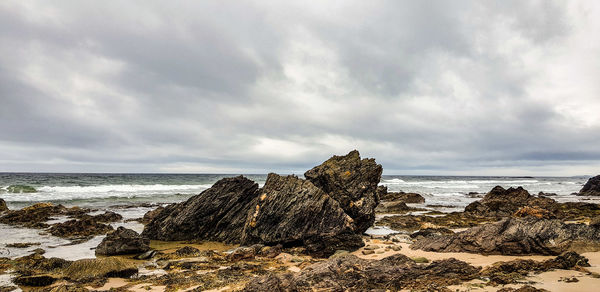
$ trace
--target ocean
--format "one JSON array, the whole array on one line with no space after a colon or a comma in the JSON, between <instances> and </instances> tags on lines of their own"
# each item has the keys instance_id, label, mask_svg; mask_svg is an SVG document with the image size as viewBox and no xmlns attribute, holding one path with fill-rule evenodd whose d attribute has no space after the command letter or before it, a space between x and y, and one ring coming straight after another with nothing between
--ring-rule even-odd
<instances>
[{"instance_id":1,"label":"ocean","mask_svg":"<svg viewBox=\"0 0 600 292\"><path fill-rule=\"evenodd\" d=\"M112 223L113 227L123 226L141 232L144 226L138 222L127 220L142 217L144 213L155 208L157 204L164 204L183 201L201 192L223 177L235 176L230 174L73 174L26 173L0 173L0 197L6 201L9 208L14 209L21 208L39 202L50 202L67 206L78 206L96 209L98 214L108 210L121 214L124 218L123 222ZM571 194L580 190L587 179L586 177L517 177L439 176L402 176L384 175L380 184L387 186L389 191L400 191L421 193L425 198L426 203L415 205L444 212L462 211L467 204L479 199L496 185L507 187L522 186L533 194L540 192L557 194L551 197L558 201L599 200L595 198L579 197ZM102 240L103 236L98 236L84 243L73 245L67 240L52 236L38 230L0 224L0 233L5 234L0 239L0 256L18 257L29 253L36 248L45 248L47 257L54 256L72 260L76 259L94 257L93 248ZM30 193L14 193L8 191L11 185L23 185L32 187L37 191ZM9 248L5 244L18 242L35 242L40 244L27 249ZM266 179L266 175L245 175L263 186ZM372 230L372 234L395 231L377 227ZM59 217L49 223L65 221L67 217ZM144 205L151 202L152 206Z\"/></svg>"},{"instance_id":2,"label":"ocean","mask_svg":"<svg viewBox=\"0 0 600 292\"><path fill-rule=\"evenodd\" d=\"M121 204L144 203L170 203L183 201L190 197L203 191L221 178L235 176L231 174L69 174L47 173L0 173L0 198L4 199L10 208L20 208L38 202L51 202L68 206L81 206L97 208L104 208ZM495 177L465 176L406 176L384 175L380 184L387 186L389 191L415 192L424 195L428 204L462 207L479 198L468 193L484 194L497 185L508 187L522 186L533 194L540 192L557 194L553 198L561 201L576 200L571 194L578 191L588 179L584 177ZM36 192L30 193L10 193L7 188L12 185L25 185L35 188ZM251 174L246 176L262 186L267 178L265 174Z\"/></svg>"}]
</instances>

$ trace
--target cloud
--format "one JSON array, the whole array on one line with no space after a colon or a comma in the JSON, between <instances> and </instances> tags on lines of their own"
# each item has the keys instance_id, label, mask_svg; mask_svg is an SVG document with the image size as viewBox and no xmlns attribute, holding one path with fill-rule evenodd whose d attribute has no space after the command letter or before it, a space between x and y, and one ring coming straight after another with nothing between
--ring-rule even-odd
<instances>
[{"instance_id":1,"label":"cloud","mask_svg":"<svg viewBox=\"0 0 600 292\"><path fill-rule=\"evenodd\" d=\"M467 1L449 4L432 1L396 1L307 3L290 1L183 2L133 1L125 3L93 3L82 1L3 1L0 8L0 171L181 172L301 172L333 154L342 154L356 148L365 156L376 157L388 174L423 174L572 175L597 173L600 167L600 134L599 65L600 6L592 2L532 1Z\"/></svg>"}]
</instances>

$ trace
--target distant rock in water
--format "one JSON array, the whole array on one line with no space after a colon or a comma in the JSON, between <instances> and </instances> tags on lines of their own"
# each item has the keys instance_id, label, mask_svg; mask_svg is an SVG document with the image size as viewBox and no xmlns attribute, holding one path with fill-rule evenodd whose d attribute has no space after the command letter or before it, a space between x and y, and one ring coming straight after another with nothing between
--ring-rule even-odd
<instances>
[{"instance_id":1,"label":"distant rock in water","mask_svg":"<svg viewBox=\"0 0 600 292\"><path fill-rule=\"evenodd\" d=\"M527 206L534 207L547 208L556 203L553 199L541 197L535 197L529 194L529 192L521 187L505 189L500 186L496 186L480 200L469 204L465 209L465 213L471 214L484 217L505 217L510 216L523 207Z\"/></svg>"},{"instance_id":2,"label":"distant rock in water","mask_svg":"<svg viewBox=\"0 0 600 292\"><path fill-rule=\"evenodd\" d=\"M585 196L600 196L600 175L599 175L589 179L587 183L584 186L579 192L578 195Z\"/></svg>"},{"instance_id":3,"label":"distant rock in water","mask_svg":"<svg viewBox=\"0 0 600 292\"><path fill-rule=\"evenodd\" d=\"M379 198L383 201L400 201L409 204L421 203L425 203L425 198L419 194L415 193L395 192L387 192L387 193Z\"/></svg>"},{"instance_id":4,"label":"distant rock in water","mask_svg":"<svg viewBox=\"0 0 600 292\"><path fill-rule=\"evenodd\" d=\"M345 156L335 156L319 166L307 172L308 181L294 176L280 176L274 173L269 174L263 188L259 189L256 183L242 176L221 179L210 188L184 202L167 206L154 217L145 227L142 236L152 239L163 240L184 240L197 239L219 241L230 243L296 246L303 246L313 255L326 256L332 254L339 249L354 250L364 245L360 236L373 223L375 207L378 203L378 184L381 173L381 166L376 164L373 159L361 159L357 151L353 151Z\"/></svg>"},{"instance_id":5,"label":"distant rock in water","mask_svg":"<svg viewBox=\"0 0 600 292\"><path fill-rule=\"evenodd\" d=\"M566 251L586 252L600 250L600 226L591 226L584 224L565 224L559 220L539 219L531 218L508 218L499 222L473 227L465 231L449 235L423 238L417 241L411 248L439 252L466 252L486 254L519 255L531 254L556 255Z\"/></svg>"},{"instance_id":6,"label":"distant rock in water","mask_svg":"<svg viewBox=\"0 0 600 292\"><path fill-rule=\"evenodd\" d=\"M25 185L9 185L11 186L7 187L7 192L12 193L35 193L38 191L33 187Z\"/></svg>"},{"instance_id":7,"label":"distant rock in water","mask_svg":"<svg viewBox=\"0 0 600 292\"><path fill-rule=\"evenodd\" d=\"M320 188L331 197L340 203L340 205L348 215L354 219L356 227L356 231L361 233L373 225L375 218L375 209L379 202L377 191L382 172L382 166L376 163L374 159L361 159L358 151L354 150L344 156L334 156L323 163L306 172L304 176L316 186Z\"/></svg>"},{"instance_id":8,"label":"distant rock in water","mask_svg":"<svg viewBox=\"0 0 600 292\"><path fill-rule=\"evenodd\" d=\"M133 230L122 227L118 227L114 232L108 234L97 247L95 251L95 255L101 255L110 256L114 255L137 254L144 253L150 249L149 245L150 241L142 237L136 232Z\"/></svg>"}]
</instances>

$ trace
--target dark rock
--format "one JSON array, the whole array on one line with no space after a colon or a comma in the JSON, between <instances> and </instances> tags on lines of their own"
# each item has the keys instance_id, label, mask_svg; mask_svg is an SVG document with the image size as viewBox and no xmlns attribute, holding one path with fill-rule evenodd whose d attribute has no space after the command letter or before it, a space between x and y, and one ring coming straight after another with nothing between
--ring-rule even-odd
<instances>
[{"instance_id":1,"label":"dark rock","mask_svg":"<svg viewBox=\"0 0 600 292\"><path fill-rule=\"evenodd\" d=\"M242 234L241 243L247 245L257 243L269 245L281 244L285 246L304 246L311 254L327 256L340 249L355 250L364 245L361 236L355 233L354 221L346 214L337 201L333 199L309 181L300 179L294 176L281 176L272 173L268 175L260 196L252 201L253 207Z\"/></svg>"},{"instance_id":2,"label":"dark rock","mask_svg":"<svg viewBox=\"0 0 600 292\"><path fill-rule=\"evenodd\" d=\"M200 250L196 248L190 246L186 246L176 250L175 253L177 256L184 257L189 257L196 256L200 255Z\"/></svg>"},{"instance_id":3,"label":"dark rock","mask_svg":"<svg viewBox=\"0 0 600 292\"><path fill-rule=\"evenodd\" d=\"M449 228L459 228L472 227L484 222L489 222L490 218L475 216L468 213L452 212L442 216L426 216L404 215L387 216L378 221L376 225L387 226L392 229L397 230L415 231L421 229L427 228L433 224L437 226L443 226Z\"/></svg>"},{"instance_id":4,"label":"dark rock","mask_svg":"<svg viewBox=\"0 0 600 292\"><path fill-rule=\"evenodd\" d=\"M538 195L538 197L556 196L558 195L555 193L551 193L539 192Z\"/></svg>"},{"instance_id":5,"label":"dark rock","mask_svg":"<svg viewBox=\"0 0 600 292\"><path fill-rule=\"evenodd\" d=\"M23 225L29 227L47 227L42 224L46 221L50 220L52 216L61 215L65 213L66 209L63 205L56 205L49 203L37 203L19 210L8 210L0 219L0 223L15 225Z\"/></svg>"},{"instance_id":6,"label":"dark rock","mask_svg":"<svg viewBox=\"0 0 600 292\"><path fill-rule=\"evenodd\" d=\"M486 254L518 255L527 254L557 255L565 251L595 251L600 250L600 228L583 224L566 224L558 220L539 219L531 218L508 218L496 223L492 223L474 227L462 232L456 233L452 235L423 238L414 243L411 248L429 251L448 252L468 252Z\"/></svg>"},{"instance_id":7,"label":"dark rock","mask_svg":"<svg viewBox=\"0 0 600 292\"><path fill-rule=\"evenodd\" d=\"M97 215L92 216L95 221L104 223L108 223L117 222L123 219L122 215L119 214L111 211L106 211L105 213Z\"/></svg>"},{"instance_id":8,"label":"dark rock","mask_svg":"<svg viewBox=\"0 0 600 292\"><path fill-rule=\"evenodd\" d=\"M481 276L488 277L493 284L506 284L517 283L532 272L537 273L545 272L557 269L572 269L577 270L581 267L589 267L588 259L574 252L567 252L555 258L540 262L532 260L527 260L519 259L506 262L498 262L484 269L481 273Z\"/></svg>"},{"instance_id":9,"label":"dark rock","mask_svg":"<svg viewBox=\"0 0 600 292\"><path fill-rule=\"evenodd\" d=\"M600 175L599 175L589 179L588 181L579 192L578 195L585 196L600 196Z\"/></svg>"},{"instance_id":10,"label":"dark rock","mask_svg":"<svg viewBox=\"0 0 600 292\"><path fill-rule=\"evenodd\" d=\"M254 244L256 245L248 246L244 246L236 248L229 253L226 258L230 261L235 261L252 259L259 254L262 249L264 246L260 244Z\"/></svg>"},{"instance_id":11,"label":"dark rock","mask_svg":"<svg viewBox=\"0 0 600 292\"><path fill-rule=\"evenodd\" d=\"M138 233L133 230L122 227L118 227L116 230L108 234L96 248L95 253L97 255L102 255L106 256L130 254L137 254L146 252L150 249L149 244L151 240L141 237Z\"/></svg>"},{"instance_id":12,"label":"dark rock","mask_svg":"<svg viewBox=\"0 0 600 292\"><path fill-rule=\"evenodd\" d=\"M38 253L34 253L29 255L15 259L14 264L15 270L18 274L26 276L37 274L55 273L69 266L71 262L63 259L52 257L54 258L46 258L42 255Z\"/></svg>"},{"instance_id":13,"label":"dark rock","mask_svg":"<svg viewBox=\"0 0 600 292\"><path fill-rule=\"evenodd\" d=\"M498 218L510 216L516 212L521 208L525 206L545 208L556 203L554 200L547 198L540 198L532 196L524 189L522 187L505 189L499 186L497 186L487 193L482 200L471 203L465 208L465 212L484 217L494 217Z\"/></svg>"},{"instance_id":14,"label":"dark rock","mask_svg":"<svg viewBox=\"0 0 600 292\"><path fill-rule=\"evenodd\" d=\"M0 198L0 212L8 211L9 210L6 203L3 199Z\"/></svg>"},{"instance_id":15,"label":"dark rock","mask_svg":"<svg viewBox=\"0 0 600 292\"><path fill-rule=\"evenodd\" d=\"M167 206L150 222L145 226L142 236L152 239L163 240L182 240L201 239L234 243L239 243L250 210L255 206L250 202L259 196L258 184L242 176L220 179L210 188L184 202Z\"/></svg>"},{"instance_id":16,"label":"dark rock","mask_svg":"<svg viewBox=\"0 0 600 292\"><path fill-rule=\"evenodd\" d=\"M60 223L54 224L50 227L48 231L55 236L67 238L82 237L88 237L88 236L105 234L113 230L112 226L100 223L88 218L80 220L75 219Z\"/></svg>"},{"instance_id":17,"label":"dark rock","mask_svg":"<svg viewBox=\"0 0 600 292\"><path fill-rule=\"evenodd\" d=\"M418 231L410 235L411 238L417 239L420 237L434 237L453 234L455 233L451 230L446 228L426 228Z\"/></svg>"},{"instance_id":18,"label":"dark rock","mask_svg":"<svg viewBox=\"0 0 600 292\"><path fill-rule=\"evenodd\" d=\"M424 211L427 209L409 207L407 204L401 201L392 201L394 202L389 202L381 203L377 206L376 211L379 213L405 213L413 211Z\"/></svg>"},{"instance_id":19,"label":"dark rock","mask_svg":"<svg viewBox=\"0 0 600 292\"><path fill-rule=\"evenodd\" d=\"M52 284L58 280L55 276L51 275L41 274L42 275L22 276L17 277L14 279L14 283L18 285L37 287L47 286Z\"/></svg>"},{"instance_id":20,"label":"dark rock","mask_svg":"<svg viewBox=\"0 0 600 292\"><path fill-rule=\"evenodd\" d=\"M388 192L384 195L379 198L383 201L398 201L410 204L411 203L425 203L425 198L419 194L415 193L395 192Z\"/></svg>"},{"instance_id":21,"label":"dark rock","mask_svg":"<svg viewBox=\"0 0 600 292\"><path fill-rule=\"evenodd\" d=\"M33 246L37 246L41 244L38 242L26 242L24 243L14 243L6 244L6 247L17 248L27 248Z\"/></svg>"},{"instance_id":22,"label":"dark rock","mask_svg":"<svg viewBox=\"0 0 600 292\"><path fill-rule=\"evenodd\" d=\"M149 223L162 212L165 208L161 206L159 206L159 207L153 210L151 210L145 213L141 221L142 224L147 224Z\"/></svg>"},{"instance_id":23,"label":"dark rock","mask_svg":"<svg viewBox=\"0 0 600 292\"><path fill-rule=\"evenodd\" d=\"M361 259L353 255L346 255L335 256L323 262L308 266L298 273L271 274L266 276L254 279L245 286L244 291L374 291L378 289L395 291L403 289L428 290L437 290L448 285L458 284L462 281L468 281L478 277L479 269L455 259L448 259L434 262L427 265L420 265L404 255L398 254L379 260Z\"/></svg>"},{"instance_id":24,"label":"dark rock","mask_svg":"<svg viewBox=\"0 0 600 292\"><path fill-rule=\"evenodd\" d=\"M344 156L334 156L323 163L304 173L304 176L316 186L321 189L339 203L342 208L354 221L355 229L356 233L362 233L367 229L373 225L375 218L375 209L379 203L378 190L378 184L380 180L382 172L382 166L376 163L374 159L361 159L358 151L354 150Z\"/></svg>"}]
</instances>

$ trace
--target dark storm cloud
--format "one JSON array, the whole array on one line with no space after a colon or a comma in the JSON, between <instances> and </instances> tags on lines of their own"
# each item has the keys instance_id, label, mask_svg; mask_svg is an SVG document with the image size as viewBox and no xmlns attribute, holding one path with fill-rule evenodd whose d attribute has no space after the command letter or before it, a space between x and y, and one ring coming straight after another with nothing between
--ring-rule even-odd
<instances>
[{"instance_id":1,"label":"dark storm cloud","mask_svg":"<svg viewBox=\"0 0 600 292\"><path fill-rule=\"evenodd\" d=\"M456 4L437 1L375 1L302 3L257 1L174 3L147 1L108 3L80 1L5 1L0 6L0 171L264 172L269 171L300 172L330 156L358 148L364 156L376 157L388 173L428 174L589 174L597 172L600 159L595 146L600 143L596 76L600 63L598 56L598 7L592 2L567 3L556 1L464 1Z\"/></svg>"}]
</instances>

